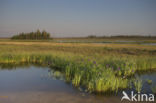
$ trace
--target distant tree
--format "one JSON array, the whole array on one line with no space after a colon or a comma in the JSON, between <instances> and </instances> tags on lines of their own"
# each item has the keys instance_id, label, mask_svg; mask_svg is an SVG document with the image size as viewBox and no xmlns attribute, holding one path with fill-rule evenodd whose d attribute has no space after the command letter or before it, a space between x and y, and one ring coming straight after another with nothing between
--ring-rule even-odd
<instances>
[{"instance_id":1,"label":"distant tree","mask_svg":"<svg viewBox=\"0 0 156 103\"><path fill-rule=\"evenodd\" d=\"M96 35L89 35L88 38L96 38Z\"/></svg>"},{"instance_id":2,"label":"distant tree","mask_svg":"<svg viewBox=\"0 0 156 103\"><path fill-rule=\"evenodd\" d=\"M35 39L37 40L38 39L50 39L50 33L47 33L44 29L41 33L40 31L39 28L36 32L24 33L23 32L18 34L19 35L15 35L11 38L14 39L33 39L31 40Z\"/></svg>"},{"instance_id":3,"label":"distant tree","mask_svg":"<svg viewBox=\"0 0 156 103\"><path fill-rule=\"evenodd\" d=\"M46 39L47 37L47 33L44 29L42 32L42 38Z\"/></svg>"}]
</instances>

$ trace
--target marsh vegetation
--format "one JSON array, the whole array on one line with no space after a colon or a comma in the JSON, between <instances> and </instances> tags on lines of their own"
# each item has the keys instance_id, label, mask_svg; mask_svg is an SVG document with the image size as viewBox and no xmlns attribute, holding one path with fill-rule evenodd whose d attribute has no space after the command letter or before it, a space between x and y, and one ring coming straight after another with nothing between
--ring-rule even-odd
<instances>
[{"instance_id":1,"label":"marsh vegetation","mask_svg":"<svg viewBox=\"0 0 156 103\"><path fill-rule=\"evenodd\" d=\"M8 64L18 65L24 63L32 63L46 66L52 68L54 68L59 71L54 74L58 76L62 73L64 74L66 82L70 82L73 86L77 88L82 87L87 91L91 93L103 93L112 92L116 93L121 90L134 86L136 89L136 91L140 91L142 86L142 81L138 80L129 80L129 78L140 72L152 71L156 72L156 47L151 45L151 46L136 44L101 44L79 43L63 43L45 42L47 41L41 42L35 42L27 41L23 42L13 41L0 41L0 66L4 66Z\"/></svg>"}]
</instances>

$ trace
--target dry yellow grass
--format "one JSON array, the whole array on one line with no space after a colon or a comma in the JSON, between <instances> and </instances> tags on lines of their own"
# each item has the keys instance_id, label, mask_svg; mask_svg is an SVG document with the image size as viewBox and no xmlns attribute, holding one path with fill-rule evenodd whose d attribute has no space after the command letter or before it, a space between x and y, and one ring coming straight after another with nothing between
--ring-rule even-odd
<instances>
[{"instance_id":1,"label":"dry yellow grass","mask_svg":"<svg viewBox=\"0 0 156 103\"><path fill-rule=\"evenodd\" d=\"M48 46L57 46L72 47L103 47L118 48L122 48L137 49L143 49L152 50L156 50L156 46L151 45L147 45L133 44L106 44L90 43L61 43L45 42L10 42L12 41L7 42L3 41L5 42L0 42L0 45L10 45L8 44L15 45L38 45L45 46L43 45Z\"/></svg>"}]
</instances>

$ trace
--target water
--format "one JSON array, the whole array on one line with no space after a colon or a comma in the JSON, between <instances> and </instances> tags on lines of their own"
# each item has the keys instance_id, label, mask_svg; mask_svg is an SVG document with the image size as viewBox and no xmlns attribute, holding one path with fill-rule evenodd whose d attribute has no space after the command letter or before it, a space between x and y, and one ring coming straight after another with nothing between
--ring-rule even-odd
<instances>
[{"instance_id":1,"label":"water","mask_svg":"<svg viewBox=\"0 0 156 103\"><path fill-rule=\"evenodd\" d=\"M0 103L121 103L120 98L121 100L121 95L115 96L111 95L113 96L96 95L87 93L79 90L73 87L70 83L66 83L63 78L63 74L60 73L52 70L47 67L46 67L26 66L28 67L19 67L11 69L0 69ZM129 103L128 101L124 101L124 103ZM144 76L140 78L145 78ZM58 77L56 76L59 75Z\"/></svg>"},{"instance_id":2,"label":"water","mask_svg":"<svg viewBox=\"0 0 156 103\"><path fill-rule=\"evenodd\" d=\"M151 45L156 46L156 43L141 43L144 45Z\"/></svg>"},{"instance_id":3,"label":"water","mask_svg":"<svg viewBox=\"0 0 156 103\"><path fill-rule=\"evenodd\" d=\"M143 85L142 88L142 92L145 93L151 93L152 92L151 88L155 86L156 86L156 73L154 72L150 73L152 72L149 73L139 74L135 76L138 77L142 80ZM153 82L150 83L148 82L149 80Z\"/></svg>"},{"instance_id":4,"label":"water","mask_svg":"<svg viewBox=\"0 0 156 103\"><path fill-rule=\"evenodd\" d=\"M59 80L55 79L52 75L50 75L51 70L50 72L49 68L43 67L39 67L32 66L28 67L19 67L15 69L4 69L0 70L0 103L81 103L79 102L86 103L103 103L106 101L110 103L114 103L116 101L120 102L120 98L118 97L113 96L109 97L97 96L82 92L72 87L71 84L69 84L63 81L64 80Z\"/></svg>"},{"instance_id":5,"label":"water","mask_svg":"<svg viewBox=\"0 0 156 103\"><path fill-rule=\"evenodd\" d=\"M145 43L142 41L134 41L130 40L132 41L128 40L122 40L108 41L91 41L87 42L83 40L64 40L60 41L57 42L61 43L86 43L99 44L136 44L147 45L156 46L156 43Z\"/></svg>"}]
</instances>

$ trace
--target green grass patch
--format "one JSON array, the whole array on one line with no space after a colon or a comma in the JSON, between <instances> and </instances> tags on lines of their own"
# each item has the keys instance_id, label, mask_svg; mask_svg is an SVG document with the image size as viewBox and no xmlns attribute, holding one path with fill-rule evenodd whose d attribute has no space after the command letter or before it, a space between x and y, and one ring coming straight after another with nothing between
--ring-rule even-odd
<instances>
[{"instance_id":1,"label":"green grass patch","mask_svg":"<svg viewBox=\"0 0 156 103\"><path fill-rule=\"evenodd\" d=\"M126 53L124 53L117 50L121 50L125 47L118 48L110 46L106 47L100 46L93 46L90 44L85 45L85 46L81 44L68 44L62 45L58 44L40 43L40 44L28 42L22 43L18 42L14 44L0 44L0 66L3 68L7 66L8 65L20 65L25 63L29 64L33 63L34 64L49 66L51 68L56 70L57 71L52 74L56 77L59 78L60 75L64 74L65 78L66 81L72 83L72 85L79 88L80 86L84 87L87 91L91 92L102 93L110 91L108 92L117 92L121 89L130 88L130 84L133 82L129 80L129 77L134 75L139 71L144 71L155 70L156 68L156 55L151 54L147 48L147 51L146 56L144 53L136 56L136 52L134 56L126 52L128 51L130 52L134 50L133 48L125 49ZM137 91L140 91L142 86L142 82L139 80L134 80L133 83ZM142 52L145 48L143 49L138 49ZM151 50L155 50L154 46Z\"/></svg>"}]
</instances>

